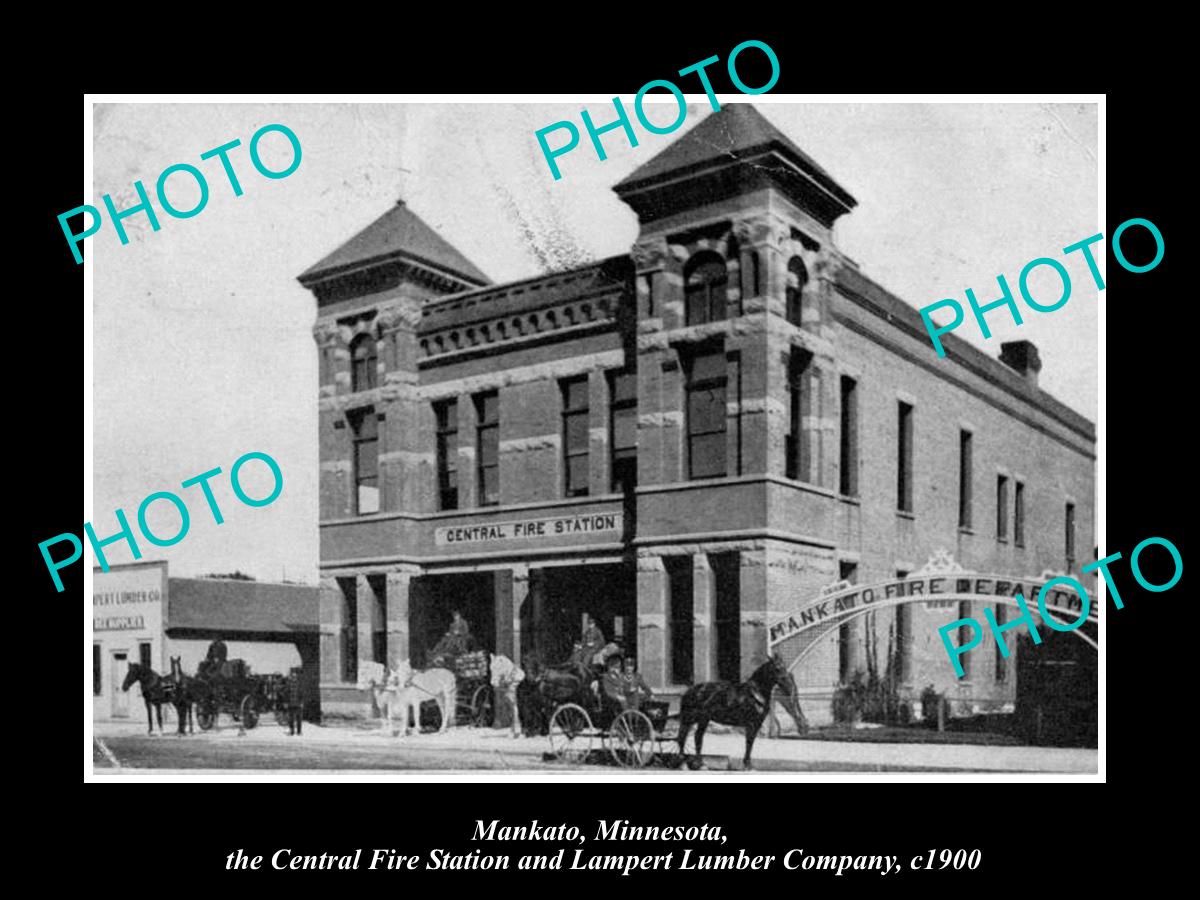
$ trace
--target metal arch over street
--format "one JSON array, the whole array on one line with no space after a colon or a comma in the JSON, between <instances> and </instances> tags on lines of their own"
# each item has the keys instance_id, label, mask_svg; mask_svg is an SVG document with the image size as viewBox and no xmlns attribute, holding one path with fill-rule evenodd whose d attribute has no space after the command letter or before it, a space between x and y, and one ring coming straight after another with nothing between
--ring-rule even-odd
<instances>
[{"instance_id":1,"label":"metal arch over street","mask_svg":"<svg viewBox=\"0 0 1200 900\"><path fill-rule=\"evenodd\" d=\"M910 575L869 585L854 585L844 581L831 584L816 597L802 603L789 613L775 619L768 625L768 645L771 652L780 654L789 670L794 669L822 639L838 626L874 610L921 602L930 605L952 605L962 600L977 600L1020 608L1014 595L1021 594L1030 613L1045 622L1038 606L1038 594L1046 583L1062 575L1048 572L1039 577L986 574L964 571L943 551L938 551L923 568ZM1075 622L1084 609L1082 599L1074 592L1056 586L1047 592L1045 608L1059 626ZM1097 642L1080 627L1071 631L1097 650ZM1098 624L1097 608L1089 599L1088 623Z\"/></svg>"}]
</instances>

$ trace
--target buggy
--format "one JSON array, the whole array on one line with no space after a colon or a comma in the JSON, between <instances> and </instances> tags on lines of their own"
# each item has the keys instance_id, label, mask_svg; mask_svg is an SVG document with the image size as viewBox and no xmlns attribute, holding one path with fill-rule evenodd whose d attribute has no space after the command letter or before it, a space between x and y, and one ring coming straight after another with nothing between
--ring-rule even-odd
<instances>
[{"instance_id":1,"label":"buggy","mask_svg":"<svg viewBox=\"0 0 1200 900\"><path fill-rule=\"evenodd\" d=\"M631 707L623 708L599 690L599 682L603 675L601 668L594 666L572 674L581 682L571 696L556 704L549 720L548 733L551 755L557 759L574 763L587 762L595 748L607 753L616 764L628 768L642 768L655 763L670 764L662 744L674 740L674 736L666 733L670 718L664 704L647 704L646 708Z\"/></svg>"}]
</instances>

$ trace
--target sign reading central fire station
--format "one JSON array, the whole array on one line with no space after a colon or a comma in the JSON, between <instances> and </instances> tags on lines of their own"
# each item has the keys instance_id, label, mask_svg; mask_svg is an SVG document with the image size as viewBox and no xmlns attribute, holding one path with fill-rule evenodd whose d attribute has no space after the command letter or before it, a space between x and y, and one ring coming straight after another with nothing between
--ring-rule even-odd
<instances>
[{"instance_id":1,"label":"sign reading central fire station","mask_svg":"<svg viewBox=\"0 0 1200 900\"><path fill-rule=\"evenodd\" d=\"M445 527L436 529L435 540L438 546L457 544L536 539L606 532L620 532L623 527L623 513L603 513L541 519L520 520L468 526Z\"/></svg>"}]
</instances>

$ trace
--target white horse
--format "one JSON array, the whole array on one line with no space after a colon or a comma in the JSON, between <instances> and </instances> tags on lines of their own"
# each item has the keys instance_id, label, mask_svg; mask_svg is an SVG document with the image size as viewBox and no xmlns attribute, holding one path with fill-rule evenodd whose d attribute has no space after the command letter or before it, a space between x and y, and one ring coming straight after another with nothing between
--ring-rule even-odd
<instances>
[{"instance_id":1,"label":"white horse","mask_svg":"<svg viewBox=\"0 0 1200 900\"><path fill-rule=\"evenodd\" d=\"M387 733L395 734L394 721L401 704L399 694L390 683L389 673L383 665L377 662L360 660L358 666L358 676L357 689L365 691L370 690L381 715L381 730ZM407 705L403 711L407 714Z\"/></svg>"},{"instance_id":2,"label":"white horse","mask_svg":"<svg viewBox=\"0 0 1200 900\"><path fill-rule=\"evenodd\" d=\"M387 683L388 689L395 698L388 711L392 716L397 708L403 717L405 736L409 734L409 711L419 734L420 728L419 708L422 702L432 699L437 703L441 720L440 732L444 732L453 724L456 714L457 693L455 675L445 668L434 668L427 670L414 670L408 661L401 661L391 673Z\"/></svg>"}]
</instances>

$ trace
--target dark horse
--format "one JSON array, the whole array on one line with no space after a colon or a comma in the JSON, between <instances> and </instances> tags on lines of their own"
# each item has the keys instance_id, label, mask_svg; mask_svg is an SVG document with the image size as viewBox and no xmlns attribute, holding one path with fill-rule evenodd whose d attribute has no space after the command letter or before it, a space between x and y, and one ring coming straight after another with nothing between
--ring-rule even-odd
<instances>
[{"instance_id":1,"label":"dark horse","mask_svg":"<svg viewBox=\"0 0 1200 900\"><path fill-rule=\"evenodd\" d=\"M778 689L778 695L798 723L803 721L793 680L779 657L774 655L757 668L746 682L735 684L723 681L703 683L692 687L682 696L678 739L681 757L686 760L684 744L691 727L695 724L695 767L702 767L702 745L704 734L710 721L741 727L745 734L744 769L750 769L753 744L768 712L773 693Z\"/></svg>"},{"instance_id":2,"label":"dark horse","mask_svg":"<svg viewBox=\"0 0 1200 900\"><path fill-rule=\"evenodd\" d=\"M601 676L597 673L577 663L543 664L533 655L527 655L524 662L527 678L519 684L517 693L519 714L523 729L528 734L548 734L549 720L555 708L564 703L576 703L589 710L596 704L591 692L591 684Z\"/></svg>"},{"instance_id":3,"label":"dark horse","mask_svg":"<svg viewBox=\"0 0 1200 900\"><path fill-rule=\"evenodd\" d=\"M194 705L203 699L202 687L197 679L184 674L180 657L171 657L171 674L168 680L173 684L172 701L176 710L179 723L178 734L185 734L185 721L188 733L194 734Z\"/></svg>"},{"instance_id":4,"label":"dark horse","mask_svg":"<svg viewBox=\"0 0 1200 900\"><path fill-rule=\"evenodd\" d=\"M799 703L799 694L792 675L788 672L786 682L776 688L767 716L766 728L768 738L780 737L781 729L774 711L774 701L778 700L786 711L793 719L800 735L807 733L809 726Z\"/></svg>"},{"instance_id":5,"label":"dark horse","mask_svg":"<svg viewBox=\"0 0 1200 900\"><path fill-rule=\"evenodd\" d=\"M162 719L162 703L171 702L174 684L151 669L136 662L130 662L121 690L127 692L135 682L140 684L142 697L145 704L150 735L154 730L154 723L151 713L152 705L157 716L159 732L163 732Z\"/></svg>"}]
</instances>

